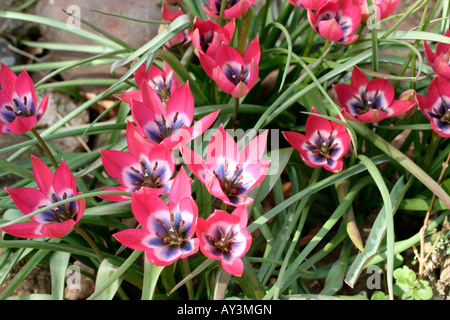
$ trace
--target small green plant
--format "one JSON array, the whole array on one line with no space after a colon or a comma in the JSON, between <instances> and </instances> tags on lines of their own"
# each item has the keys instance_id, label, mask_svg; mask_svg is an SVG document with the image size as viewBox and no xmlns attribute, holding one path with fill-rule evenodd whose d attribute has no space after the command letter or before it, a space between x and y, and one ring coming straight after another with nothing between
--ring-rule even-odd
<instances>
[{"instance_id":1,"label":"small green plant","mask_svg":"<svg viewBox=\"0 0 450 320\"><path fill-rule=\"evenodd\" d=\"M395 279L394 288L394 295L403 300L429 300L433 297L433 293L432 289L429 284L429 282L425 280L417 279L416 273L407 266L402 266L404 267L395 269L393 274Z\"/></svg>"},{"instance_id":2,"label":"small green plant","mask_svg":"<svg viewBox=\"0 0 450 320\"><path fill-rule=\"evenodd\" d=\"M393 288L393 294L401 300L430 300L433 296L433 292L430 286L428 281L424 280L417 279L416 273L407 266L403 266L403 267L395 269L393 274L395 281ZM389 296L381 291L376 291L371 295L371 300L389 300Z\"/></svg>"}]
</instances>

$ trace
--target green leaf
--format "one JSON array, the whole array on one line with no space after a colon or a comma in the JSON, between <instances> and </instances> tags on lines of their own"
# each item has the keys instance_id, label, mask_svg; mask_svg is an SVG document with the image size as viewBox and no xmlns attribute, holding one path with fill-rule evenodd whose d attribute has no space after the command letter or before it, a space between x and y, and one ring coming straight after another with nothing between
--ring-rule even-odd
<instances>
[{"instance_id":1,"label":"green leaf","mask_svg":"<svg viewBox=\"0 0 450 320\"><path fill-rule=\"evenodd\" d=\"M384 293L385 292L380 291L376 291L372 294L371 299L372 300L389 300L389 296Z\"/></svg>"},{"instance_id":2,"label":"green leaf","mask_svg":"<svg viewBox=\"0 0 450 320\"><path fill-rule=\"evenodd\" d=\"M345 274L349 260L350 255L352 247L348 244L343 248L342 253L338 260L333 264L327 277L325 282L324 287L320 293L324 295L333 295L339 291L342 287L344 280Z\"/></svg>"},{"instance_id":3,"label":"green leaf","mask_svg":"<svg viewBox=\"0 0 450 320\"><path fill-rule=\"evenodd\" d=\"M48 18L31 14L22 13L18 12L0 11L0 18L16 19L45 25L65 31L87 39L114 50L122 48L119 45L103 37L80 28L72 28L66 23Z\"/></svg>"},{"instance_id":4,"label":"green leaf","mask_svg":"<svg viewBox=\"0 0 450 320\"><path fill-rule=\"evenodd\" d=\"M350 267L347 273L345 281L349 286L354 287L355 284L359 276L363 269L370 261L377 252L386 231L387 226L387 222L384 211L387 209L383 205L375 221L372 226L371 231L366 242L366 245L363 251L359 253ZM404 179L400 178L391 190L390 197L392 203L398 203L402 198L405 187Z\"/></svg>"},{"instance_id":5,"label":"green leaf","mask_svg":"<svg viewBox=\"0 0 450 320\"><path fill-rule=\"evenodd\" d=\"M416 300L429 300L433 298L433 291L429 284L429 282L425 280L421 280L420 279L419 284L420 287L414 290L417 294L416 295Z\"/></svg>"},{"instance_id":6,"label":"green leaf","mask_svg":"<svg viewBox=\"0 0 450 320\"><path fill-rule=\"evenodd\" d=\"M97 272L96 285L96 291L93 293L96 293L98 289L105 285L108 285L106 289L101 292L95 299L98 300L111 300L115 295L117 291L120 286L122 279L121 277L117 278L111 283L107 282L114 274L117 270L117 267L111 263L105 258L101 263L99 267Z\"/></svg>"},{"instance_id":7,"label":"green leaf","mask_svg":"<svg viewBox=\"0 0 450 320\"><path fill-rule=\"evenodd\" d=\"M370 159L363 155L360 155L359 158L361 161L367 168L370 174L374 180L381 194L384 204L385 209L383 218L384 218L386 222L387 254L387 282L389 295L393 300L393 291L392 293L393 280L392 276L394 269L394 241L395 243L394 224L393 217L394 211L391 198L383 177L376 166Z\"/></svg>"},{"instance_id":8,"label":"green leaf","mask_svg":"<svg viewBox=\"0 0 450 320\"><path fill-rule=\"evenodd\" d=\"M278 179L283 172L290 158L294 148L284 148L282 149L277 149L270 152L263 156L263 160L271 160L271 163L269 167L267 176L259 186L248 193L247 196L252 197L254 200L252 204L261 202L267 195L272 189ZM251 204L247 210L251 213L252 206Z\"/></svg>"},{"instance_id":9,"label":"green leaf","mask_svg":"<svg viewBox=\"0 0 450 320\"><path fill-rule=\"evenodd\" d=\"M401 267L403 268L398 268L394 270L394 274L393 272L394 277L398 283L406 284L412 286L413 286L416 279L416 274L410 269L406 266Z\"/></svg>"},{"instance_id":10,"label":"green leaf","mask_svg":"<svg viewBox=\"0 0 450 320\"><path fill-rule=\"evenodd\" d=\"M63 300L64 297L65 279L66 272L70 257L71 254L67 252L56 251L51 254L50 259L50 265L52 285L52 300Z\"/></svg>"},{"instance_id":11,"label":"green leaf","mask_svg":"<svg viewBox=\"0 0 450 320\"><path fill-rule=\"evenodd\" d=\"M411 299L410 297L410 293L411 289L409 285L408 284L396 282L393 287L393 294L402 300L407 300Z\"/></svg>"},{"instance_id":12,"label":"green leaf","mask_svg":"<svg viewBox=\"0 0 450 320\"><path fill-rule=\"evenodd\" d=\"M152 300L158 280L160 275L164 268L164 267L157 266L151 263L146 259L144 261L144 278L142 294L142 300Z\"/></svg>"},{"instance_id":13,"label":"green leaf","mask_svg":"<svg viewBox=\"0 0 450 320\"><path fill-rule=\"evenodd\" d=\"M22 168L22 167L16 164L9 161L3 160L5 159L0 159L0 167L2 171L4 170L8 172L16 175L25 179L31 180L32 181L34 180L34 176L33 174L30 170Z\"/></svg>"}]
</instances>

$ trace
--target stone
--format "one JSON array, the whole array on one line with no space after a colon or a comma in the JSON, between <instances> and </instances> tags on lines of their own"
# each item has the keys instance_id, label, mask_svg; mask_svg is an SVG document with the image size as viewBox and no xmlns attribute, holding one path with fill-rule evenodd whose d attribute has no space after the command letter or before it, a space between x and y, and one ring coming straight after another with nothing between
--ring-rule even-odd
<instances>
[{"instance_id":1,"label":"stone","mask_svg":"<svg viewBox=\"0 0 450 320\"><path fill-rule=\"evenodd\" d=\"M36 6L35 14L48 18L67 23L73 27L77 27L99 35L98 33L82 23L78 25L77 20L71 17L62 10L78 15L82 19L106 31L134 47L137 48L146 43L156 35L160 24L153 24L137 22L92 11L97 10L145 20L161 20L161 8L156 0L130 0L126 1L120 0L97 1L75 0L38 0ZM42 41L72 44L85 44L98 45L96 43L71 33L62 31L48 26L41 25ZM110 65L105 65L101 66L93 66L74 68L61 74L65 80L81 79L107 78L111 77ZM51 60L56 61L60 61L81 59L94 55L90 54L67 51L53 51Z\"/></svg>"},{"instance_id":2,"label":"stone","mask_svg":"<svg viewBox=\"0 0 450 320\"><path fill-rule=\"evenodd\" d=\"M75 110L78 106L68 94L55 90L48 91L49 99L47 109L42 118L37 125L37 129L50 127L71 112ZM67 137L53 140L48 142L68 153L71 153L83 151L89 151L87 145L88 141L88 137L72 136L74 137ZM73 118L66 126L67 127L76 126L86 124L90 122L89 112L85 110L80 114ZM38 102L42 101L44 94L43 92L38 92L37 95Z\"/></svg>"}]
</instances>

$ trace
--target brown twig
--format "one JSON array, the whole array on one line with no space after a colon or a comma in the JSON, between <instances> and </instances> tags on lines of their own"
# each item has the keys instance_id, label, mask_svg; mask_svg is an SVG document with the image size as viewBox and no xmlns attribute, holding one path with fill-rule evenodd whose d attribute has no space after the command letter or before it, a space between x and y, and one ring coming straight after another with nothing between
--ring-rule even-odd
<instances>
[{"instance_id":1,"label":"brown twig","mask_svg":"<svg viewBox=\"0 0 450 320\"><path fill-rule=\"evenodd\" d=\"M424 266L425 262L426 262L431 254L432 250L425 257L425 234L428 223L434 203L436 197L433 193L430 204L425 217L423 225L420 231L420 254L418 258L419 264L419 269L418 276L421 280L423 276ZM448 166L450 159L450 153L449 153L446 160L442 165L442 169L439 177L437 183L440 184L443 178L445 172ZM439 236L433 246L434 248L438 241L440 237Z\"/></svg>"}]
</instances>

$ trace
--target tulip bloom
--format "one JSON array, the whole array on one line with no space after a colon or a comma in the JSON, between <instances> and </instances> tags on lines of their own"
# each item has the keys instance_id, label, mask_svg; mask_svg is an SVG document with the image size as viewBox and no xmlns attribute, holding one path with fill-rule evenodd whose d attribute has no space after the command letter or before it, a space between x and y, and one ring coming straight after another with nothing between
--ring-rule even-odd
<instances>
[{"instance_id":1,"label":"tulip bloom","mask_svg":"<svg viewBox=\"0 0 450 320\"><path fill-rule=\"evenodd\" d=\"M171 264L178 259L190 256L198 251L198 239L191 239L194 233L197 225L198 213L197 205L191 196L191 189L190 180L182 167L174 181L169 196L169 204L167 205L165 201L151 193L149 193L149 189L142 189L132 195L132 210L135 217L143 229L129 229L120 231L113 235L119 242L126 246L135 250L145 251L146 257L150 263L159 266L166 266Z\"/></svg>"},{"instance_id":2,"label":"tulip bloom","mask_svg":"<svg viewBox=\"0 0 450 320\"><path fill-rule=\"evenodd\" d=\"M320 7L315 14L311 9L308 9L308 18L311 25L317 33L327 40L344 44L349 44L355 41L358 37L358 35L352 34L357 28L361 20L361 11L359 7L352 4L351 0L338 0L334 1L331 1Z\"/></svg>"},{"instance_id":3,"label":"tulip bloom","mask_svg":"<svg viewBox=\"0 0 450 320\"><path fill-rule=\"evenodd\" d=\"M239 206L230 214L225 211L219 210L215 210L207 219L199 218L196 233L199 240L200 251L207 257L213 259L221 261L221 265L225 271L232 275L240 277L244 269L242 258L250 248L252 239L251 235L246 228L248 217L248 213L245 206Z\"/></svg>"},{"instance_id":4,"label":"tulip bloom","mask_svg":"<svg viewBox=\"0 0 450 320\"><path fill-rule=\"evenodd\" d=\"M171 96L167 101L166 107L154 90L146 83L143 83L142 96L142 102L135 100L132 101L132 117L139 128L150 141L155 144L162 144L170 149L178 148L179 144L184 144L196 138L208 129L214 122L217 117L219 110L216 111L204 117L191 126L194 115L194 100L187 81L177 91L173 92Z\"/></svg>"},{"instance_id":5,"label":"tulip bloom","mask_svg":"<svg viewBox=\"0 0 450 320\"><path fill-rule=\"evenodd\" d=\"M303 8L314 10L316 10L318 9L329 1L330 0L288 0L291 4L298 7Z\"/></svg>"},{"instance_id":6,"label":"tulip bloom","mask_svg":"<svg viewBox=\"0 0 450 320\"><path fill-rule=\"evenodd\" d=\"M39 189L27 188L4 188L8 193L19 210L26 215L62 200L69 199L77 195L77 189L75 179L71 171L63 159L53 175L51 170L46 166L44 162L33 156L32 157L32 169ZM47 210L31 217L32 222L28 222L16 224L2 228L3 231L14 236L24 238L38 238L42 237L55 238L59 238L65 236L81 218L85 210L85 199L72 201Z\"/></svg>"},{"instance_id":7,"label":"tulip bloom","mask_svg":"<svg viewBox=\"0 0 450 320\"><path fill-rule=\"evenodd\" d=\"M424 49L426 57L429 63L433 68L435 74L440 76L444 78L448 81L450 81L450 44L444 43L439 42L436 46L435 52L433 52L428 44L424 40ZM450 28L445 33L445 37L450 37Z\"/></svg>"},{"instance_id":8,"label":"tulip bloom","mask_svg":"<svg viewBox=\"0 0 450 320\"><path fill-rule=\"evenodd\" d=\"M257 81L259 76L259 66L261 51L258 36L249 43L243 56L241 56L237 50L229 46L222 44L218 50L215 59L199 51L199 59L203 68L210 78L214 80L220 89L234 97L239 98L247 94Z\"/></svg>"},{"instance_id":9,"label":"tulip bloom","mask_svg":"<svg viewBox=\"0 0 450 320\"><path fill-rule=\"evenodd\" d=\"M194 21L191 35L192 43L195 49L195 52L197 56L199 55L198 50L205 54L209 56L214 58L216 54L222 43L228 45L231 41L234 35L235 29L235 20L232 20L226 24L223 28L218 24L209 19L203 22L199 17L195 17Z\"/></svg>"},{"instance_id":10,"label":"tulip bloom","mask_svg":"<svg viewBox=\"0 0 450 320\"><path fill-rule=\"evenodd\" d=\"M366 76L362 73L360 69L355 66L352 73L351 84L339 84L333 86L340 104L344 109L347 117L351 120L372 123L378 122L384 119L399 115L405 112L414 105L414 101L402 100L394 100L394 88L387 79L374 79L369 81Z\"/></svg>"},{"instance_id":11,"label":"tulip bloom","mask_svg":"<svg viewBox=\"0 0 450 320\"><path fill-rule=\"evenodd\" d=\"M33 82L25 69L25 67L18 76L2 62L0 72L0 132L5 133L13 133L22 134L31 130L42 117L47 107L48 99L48 95L45 96L38 107L35 89Z\"/></svg>"},{"instance_id":12,"label":"tulip bloom","mask_svg":"<svg viewBox=\"0 0 450 320\"><path fill-rule=\"evenodd\" d=\"M382 19L386 18L392 14L399 4L400 0L375 0L374 3L376 7L373 13L375 14L377 19ZM369 16L369 10L367 0L353 0L353 4L359 6L361 10L361 19L364 23L368 20Z\"/></svg>"},{"instance_id":13,"label":"tulip bloom","mask_svg":"<svg viewBox=\"0 0 450 320\"><path fill-rule=\"evenodd\" d=\"M171 69L165 61L162 70L155 65L151 65L148 71L146 71L146 63L142 64L134 73L136 83L139 89L129 91L117 96L116 97L130 105L133 100L142 101L142 91L143 83L147 83L157 94L161 100L166 101L170 97L171 93L177 90L181 85L181 81Z\"/></svg>"},{"instance_id":14,"label":"tulip bloom","mask_svg":"<svg viewBox=\"0 0 450 320\"><path fill-rule=\"evenodd\" d=\"M283 132L284 137L295 149L299 151L302 159L307 165L314 168L321 167L332 172L340 172L343 166L342 158L348 151L350 144L350 136L344 125L318 116L311 115L307 118L304 135L297 132ZM319 114L313 107L312 112Z\"/></svg>"},{"instance_id":15,"label":"tulip bloom","mask_svg":"<svg viewBox=\"0 0 450 320\"><path fill-rule=\"evenodd\" d=\"M439 136L448 138L450 135L450 82L439 76L436 76L432 81L429 87L427 97L417 94L418 105L420 109L429 120L433 129Z\"/></svg>"},{"instance_id":16,"label":"tulip bloom","mask_svg":"<svg viewBox=\"0 0 450 320\"><path fill-rule=\"evenodd\" d=\"M223 18L226 19L233 19L241 17L250 7L256 0L224 0L226 1L224 13ZM222 0L209 0L210 7L202 5L202 7L205 13L212 18L218 19L220 16L220 11L222 3Z\"/></svg>"},{"instance_id":17,"label":"tulip bloom","mask_svg":"<svg viewBox=\"0 0 450 320\"><path fill-rule=\"evenodd\" d=\"M183 30L168 41L166 44L169 47L174 47L178 45L183 45L187 44L191 41L189 33L189 30ZM181 8L178 9L176 13L172 12L167 6L163 4L162 7L162 21L171 22L173 21L180 16L183 15ZM166 24L161 24L159 28L159 32L161 32L168 27L167 26Z\"/></svg>"},{"instance_id":18,"label":"tulip bloom","mask_svg":"<svg viewBox=\"0 0 450 320\"><path fill-rule=\"evenodd\" d=\"M260 135L256 137L240 151L232 136L221 125L212 138L208 146L206 161L187 147L182 147L182 152L183 158L186 164L192 172L206 187L211 194L225 203L232 206L247 205L251 204L253 199L244 195L260 183L264 179L271 161L262 159L266 146L268 131L265 131Z\"/></svg>"},{"instance_id":19,"label":"tulip bloom","mask_svg":"<svg viewBox=\"0 0 450 320\"><path fill-rule=\"evenodd\" d=\"M408 110L403 113L397 116L401 119L406 119L410 117L416 112L418 107L417 100L417 94L415 90L413 89L409 89L404 92L399 96L398 100L404 100L411 101L414 103Z\"/></svg>"},{"instance_id":20,"label":"tulip bloom","mask_svg":"<svg viewBox=\"0 0 450 320\"><path fill-rule=\"evenodd\" d=\"M132 193L142 188L153 188L158 190L159 194L163 194L167 195L173 182L172 177L175 170L175 162L171 150L163 145L151 144L146 140L132 123L128 122L127 127L127 140L129 152L114 150L101 150L101 154L102 162L106 170L113 178L117 178L121 186L107 188L102 191L122 191ZM105 195L100 198L111 201L125 201L130 200L130 197L119 195Z\"/></svg>"}]
</instances>

